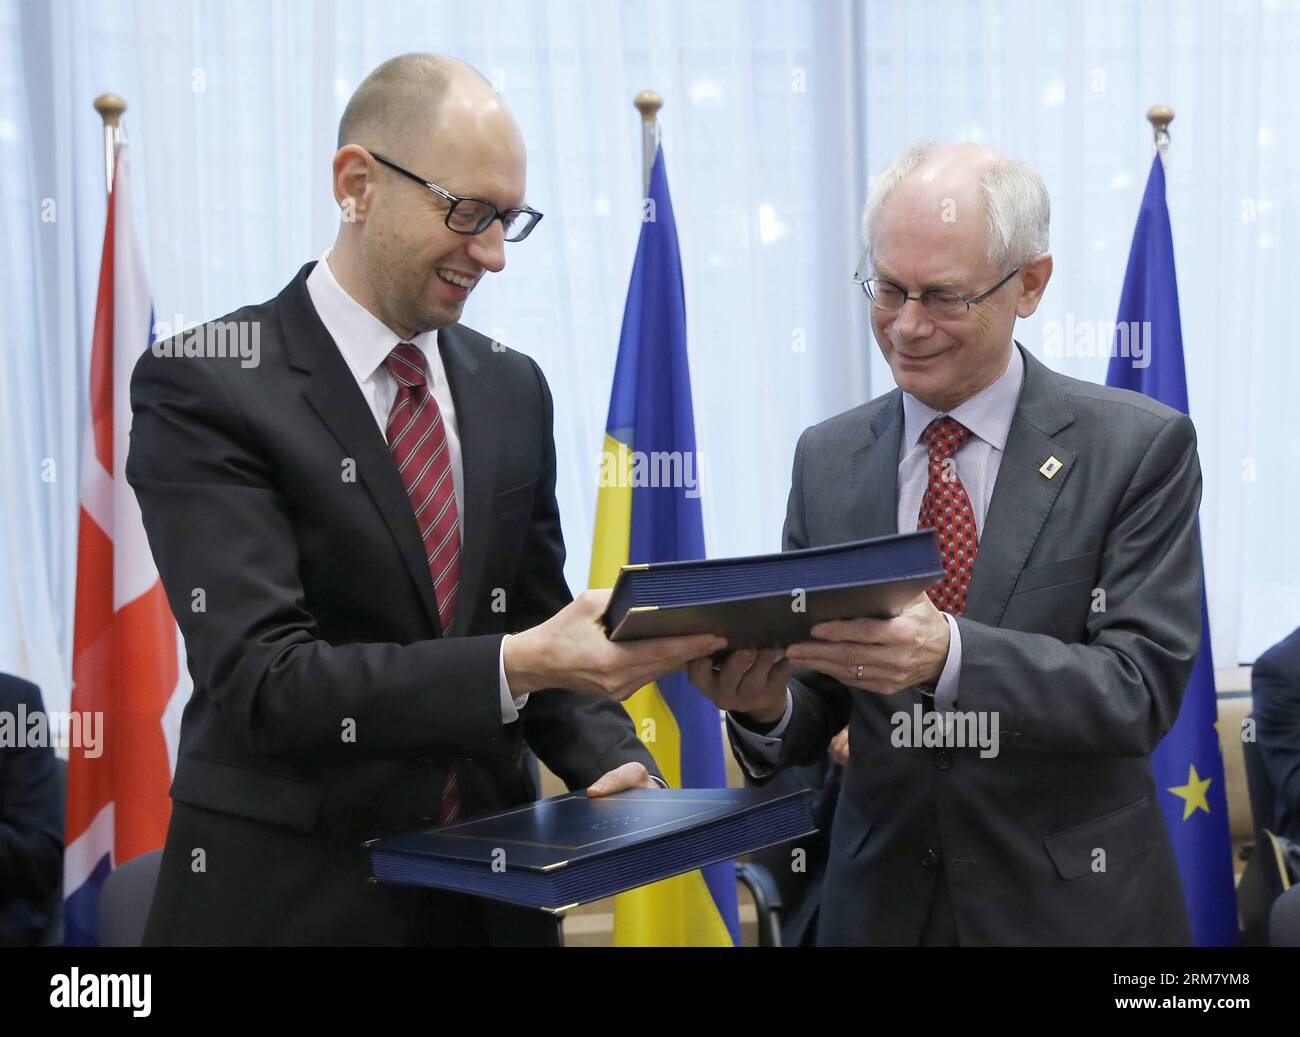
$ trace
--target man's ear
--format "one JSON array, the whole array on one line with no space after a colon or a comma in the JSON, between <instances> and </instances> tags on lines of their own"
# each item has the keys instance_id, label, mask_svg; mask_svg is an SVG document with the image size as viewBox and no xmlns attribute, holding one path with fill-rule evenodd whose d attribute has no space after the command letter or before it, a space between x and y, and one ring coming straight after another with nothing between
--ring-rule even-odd
<instances>
[{"instance_id":1,"label":"man's ear","mask_svg":"<svg viewBox=\"0 0 1300 1037\"><path fill-rule=\"evenodd\" d=\"M1021 295L1017 303L1017 315L1022 318L1029 317L1035 312L1048 283L1053 269L1053 261L1051 253L1045 253L1030 260L1024 264L1020 273Z\"/></svg>"},{"instance_id":2,"label":"man's ear","mask_svg":"<svg viewBox=\"0 0 1300 1037\"><path fill-rule=\"evenodd\" d=\"M336 152L332 163L334 196L340 207L342 221L346 223L363 223L373 198L376 167L374 161L364 149L356 145L345 145Z\"/></svg>"}]
</instances>

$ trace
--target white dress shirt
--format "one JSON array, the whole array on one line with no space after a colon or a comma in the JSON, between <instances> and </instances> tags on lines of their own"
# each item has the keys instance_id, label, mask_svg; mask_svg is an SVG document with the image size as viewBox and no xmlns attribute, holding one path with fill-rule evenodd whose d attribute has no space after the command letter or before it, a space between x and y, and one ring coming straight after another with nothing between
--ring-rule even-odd
<instances>
[{"instance_id":1,"label":"white dress shirt","mask_svg":"<svg viewBox=\"0 0 1300 1037\"><path fill-rule=\"evenodd\" d=\"M338 283L329 266L329 249L307 278L307 289L317 313L343 357L367 404L385 441L387 422L399 385L385 365L386 358L401 341L396 334L358 302ZM457 510L463 541L464 491L462 455L454 402L437 342L437 330L420 333L410 340L425 356L428 370L428 386L441 412L446 432ZM504 672L504 638L498 662L503 724L515 722L528 696L512 697Z\"/></svg>"},{"instance_id":2,"label":"white dress shirt","mask_svg":"<svg viewBox=\"0 0 1300 1037\"><path fill-rule=\"evenodd\" d=\"M947 413L972 433L953 456L957 473L971 503L980 540L1023 382L1025 362L1013 341L1007 368L997 380ZM904 418L897 477L898 497L897 526L899 533L916 532L921 503L928 484L928 448L922 437L925 427L942 414L904 391L902 395ZM788 690L785 715L772 731L760 735L738 724L729 713L728 721L755 775L770 770L779 757L781 738L792 715L792 698ZM955 618L945 613L950 633L949 653L934 692L936 710L949 711L956 707L962 659L961 633Z\"/></svg>"}]
</instances>

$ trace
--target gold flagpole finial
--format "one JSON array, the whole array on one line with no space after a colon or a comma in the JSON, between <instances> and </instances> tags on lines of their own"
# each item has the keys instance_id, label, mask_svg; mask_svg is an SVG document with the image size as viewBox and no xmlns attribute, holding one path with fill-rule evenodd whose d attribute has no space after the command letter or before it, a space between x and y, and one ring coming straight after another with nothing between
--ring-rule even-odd
<instances>
[{"instance_id":1,"label":"gold flagpole finial","mask_svg":"<svg viewBox=\"0 0 1300 1037\"><path fill-rule=\"evenodd\" d=\"M1165 105L1155 105L1148 111L1147 118L1153 128L1155 146L1161 157L1163 163L1166 159L1170 141L1169 126L1175 116L1174 110L1170 107Z\"/></svg>"},{"instance_id":2,"label":"gold flagpole finial","mask_svg":"<svg viewBox=\"0 0 1300 1037\"><path fill-rule=\"evenodd\" d=\"M655 121L658 111L663 107L663 100L660 94L651 90L644 90L638 94L634 100L635 107L641 112L643 119L648 122Z\"/></svg>"},{"instance_id":3,"label":"gold flagpole finial","mask_svg":"<svg viewBox=\"0 0 1300 1037\"><path fill-rule=\"evenodd\" d=\"M94 108L100 114L103 124L105 155L105 167L106 191L111 193L113 177L115 147L120 137L120 120L127 107L126 101L116 93L108 92L97 97L94 102Z\"/></svg>"},{"instance_id":4,"label":"gold flagpole finial","mask_svg":"<svg viewBox=\"0 0 1300 1037\"><path fill-rule=\"evenodd\" d=\"M651 90L644 90L635 97L634 104L641 114L643 123L643 192L648 193L651 172L658 147L658 129L657 116L664 103L660 94Z\"/></svg>"},{"instance_id":5,"label":"gold flagpole finial","mask_svg":"<svg viewBox=\"0 0 1300 1037\"><path fill-rule=\"evenodd\" d=\"M105 126L117 127L121 116L127 108L127 103L121 96L115 93L109 92L101 95L94 100L94 108L100 114Z\"/></svg>"}]
</instances>

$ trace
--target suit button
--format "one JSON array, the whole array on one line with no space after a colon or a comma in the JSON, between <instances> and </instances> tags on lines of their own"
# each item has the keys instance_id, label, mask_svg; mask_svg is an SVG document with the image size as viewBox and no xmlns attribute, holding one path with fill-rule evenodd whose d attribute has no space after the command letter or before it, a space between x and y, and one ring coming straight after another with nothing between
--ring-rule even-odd
<instances>
[{"instance_id":1,"label":"suit button","mask_svg":"<svg viewBox=\"0 0 1300 1037\"><path fill-rule=\"evenodd\" d=\"M927 848L922 856L921 863L922 867L927 868L935 867L939 862L939 854L932 848Z\"/></svg>"},{"instance_id":2,"label":"suit button","mask_svg":"<svg viewBox=\"0 0 1300 1037\"><path fill-rule=\"evenodd\" d=\"M934 764L936 768L942 771L950 770L953 764L951 753L946 750L939 750L935 753Z\"/></svg>"}]
</instances>

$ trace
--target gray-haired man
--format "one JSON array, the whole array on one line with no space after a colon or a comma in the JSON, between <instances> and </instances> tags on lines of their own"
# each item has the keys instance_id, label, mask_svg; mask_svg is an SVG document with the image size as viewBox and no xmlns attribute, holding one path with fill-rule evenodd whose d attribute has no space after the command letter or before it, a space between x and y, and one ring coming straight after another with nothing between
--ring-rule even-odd
<instances>
[{"instance_id":1,"label":"gray-haired man","mask_svg":"<svg viewBox=\"0 0 1300 1037\"><path fill-rule=\"evenodd\" d=\"M1196 520L1201 484L1193 427L1187 417L1141 396L1053 374L1012 341L1014 321L1033 314L1051 275L1047 193L1037 173L983 147L913 148L896 159L874 184L863 223L869 248L859 278L870 300L873 331L899 389L805 431L796 451L784 540L789 549L935 527L945 578L896 619L825 623L779 660L771 652L735 653L718 672L704 660L690 666L694 683L730 714L733 749L755 778L819 757L831 736L848 721L852 750L834 823L818 939L823 944L1182 944L1190 935L1175 861L1158 806L1148 755L1173 723L1199 642L1201 566Z\"/></svg>"}]
</instances>

